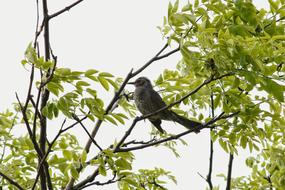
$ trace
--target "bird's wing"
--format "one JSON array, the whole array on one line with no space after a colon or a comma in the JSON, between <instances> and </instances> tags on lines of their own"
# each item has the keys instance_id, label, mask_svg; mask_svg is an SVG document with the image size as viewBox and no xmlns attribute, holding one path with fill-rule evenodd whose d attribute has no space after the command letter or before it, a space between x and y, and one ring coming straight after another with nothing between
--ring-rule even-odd
<instances>
[{"instance_id":1,"label":"bird's wing","mask_svg":"<svg viewBox=\"0 0 285 190\"><path fill-rule=\"evenodd\" d=\"M151 90L150 93L150 98L154 108L153 110L155 111L162 108L166 106L165 102L163 101L161 97L155 90Z\"/></svg>"}]
</instances>

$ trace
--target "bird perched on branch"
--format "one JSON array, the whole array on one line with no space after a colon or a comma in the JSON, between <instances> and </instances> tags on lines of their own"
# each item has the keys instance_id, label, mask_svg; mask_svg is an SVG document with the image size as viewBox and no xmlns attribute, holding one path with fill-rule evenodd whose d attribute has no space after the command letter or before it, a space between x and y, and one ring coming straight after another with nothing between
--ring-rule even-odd
<instances>
[{"instance_id":1,"label":"bird perched on branch","mask_svg":"<svg viewBox=\"0 0 285 190\"><path fill-rule=\"evenodd\" d=\"M150 114L155 112L158 110L167 106L160 96L153 88L151 83L149 79L145 77L140 77L134 82L130 82L127 84L133 84L135 87L134 95L133 97L135 101L136 106L140 112L144 115ZM167 109L149 117L148 118L148 119L161 133L165 133L161 126L161 120L165 120L172 121L176 122L182 125L188 129L192 129L200 125L201 125L201 123L194 121L188 119L182 116L181 116L170 110Z\"/></svg>"}]
</instances>

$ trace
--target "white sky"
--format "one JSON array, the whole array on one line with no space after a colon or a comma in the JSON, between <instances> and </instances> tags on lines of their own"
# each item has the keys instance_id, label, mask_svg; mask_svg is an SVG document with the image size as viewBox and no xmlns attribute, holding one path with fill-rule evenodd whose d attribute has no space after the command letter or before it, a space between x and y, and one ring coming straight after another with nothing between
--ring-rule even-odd
<instances>
[{"instance_id":1,"label":"white sky","mask_svg":"<svg viewBox=\"0 0 285 190\"><path fill-rule=\"evenodd\" d=\"M67 67L77 70L86 70L92 68L112 73L116 76L124 77L129 72L130 68L138 68L151 58L164 44L161 34L156 27L162 24L163 16L167 14L168 0L145 0L141 1L127 0L110 0L98 1L86 0L70 11L53 20L50 25L51 31L51 44L54 52L58 57L58 66ZM24 99L27 88L29 74L20 64L26 47L34 38L36 12L35 5L35 0L23 1L9 0L2 3L0 7L0 21L1 25L0 38L1 65L0 76L1 97L0 101L1 111L11 107L11 103L15 101L15 92L19 93L20 97ZM169 184L168 188L173 190L204 189L208 184L196 173L198 172L205 176L208 172L209 146L208 130L197 134L190 135L183 139L190 143L188 147L183 146L179 148L180 158L176 158L170 151L164 148L154 148L136 151L135 169L161 167L171 171L177 177L178 185ZM225 183L219 178L215 177L216 174L222 173L226 174L227 169L228 155L218 148L217 142L214 151L214 163L213 184L223 187ZM155 63L140 75L155 79L166 68L174 68L179 58L179 54ZM113 139L112 134L121 134L128 128L123 126L119 127L112 127L108 124L109 129L101 130L97 137L100 143L107 146ZM246 175L248 170L244 165L244 158L248 153L240 150L240 156L234 160L233 176ZM50 14L73 2L72 0L50 0ZM136 130L137 134L147 134L149 123L141 123ZM114 185L95 188L102 190L115 189ZM266 6L266 0L256 1L259 7ZM81 144L85 144L87 136L79 136ZM163 126L168 129L174 126L182 130L180 126L170 122L171 126ZM110 99L113 94L110 93L106 99Z\"/></svg>"}]
</instances>

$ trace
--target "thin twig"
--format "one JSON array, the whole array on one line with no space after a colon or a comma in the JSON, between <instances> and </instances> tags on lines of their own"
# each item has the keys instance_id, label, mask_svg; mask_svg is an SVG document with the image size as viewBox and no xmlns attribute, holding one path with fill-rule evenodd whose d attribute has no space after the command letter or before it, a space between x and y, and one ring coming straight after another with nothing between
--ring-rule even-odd
<instances>
[{"instance_id":1,"label":"thin twig","mask_svg":"<svg viewBox=\"0 0 285 190\"><path fill-rule=\"evenodd\" d=\"M73 115L73 117L80 125L84 130L90 139L97 148L101 151L103 151L103 150L95 140L90 134L86 128L76 115Z\"/></svg>"},{"instance_id":2,"label":"thin twig","mask_svg":"<svg viewBox=\"0 0 285 190\"><path fill-rule=\"evenodd\" d=\"M61 10L57 11L57 12L50 15L49 18L50 19L51 19L58 16L63 13L70 10L70 9L74 7L78 4L82 2L84 0L79 0L66 7Z\"/></svg>"},{"instance_id":3,"label":"thin twig","mask_svg":"<svg viewBox=\"0 0 285 190\"><path fill-rule=\"evenodd\" d=\"M101 186L112 184L122 180L125 176L122 176L117 179L115 179L116 177L116 175L113 175L113 178L105 182L96 181L86 185L79 188L78 189L78 190L82 190L83 189L94 185Z\"/></svg>"},{"instance_id":4,"label":"thin twig","mask_svg":"<svg viewBox=\"0 0 285 190\"><path fill-rule=\"evenodd\" d=\"M201 124L201 125L194 128L178 134L176 135L171 136L164 139L159 140L145 145L136 146L127 148L116 147L114 151L115 152L128 152L130 151L142 149L160 144L166 142L173 140L175 140L181 138L181 137L193 132L195 132L198 130L196 129L201 130L207 128L211 128L214 126L210 126L219 120L230 118L238 114L240 112L236 112L225 116L223 111L219 116L212 119L208 122L204 124ZM127 134L132 130L134 126L133 127L134 121L132 125L130 128L126 133L124 137L125 140L127 135Z\"/></svg>"},{"instance_id":5,"label":"thin twig","mask_svg":"<svg viewBox=\"0 0 285 190\"><path fill-rule=\"evenodd\" d=\"M12 179L6 175L4 173L0 172L0 175L12 185L16 187L20 190L24 190L24 188L23 188L16 182Z\"/></svg>"}]
</instances>

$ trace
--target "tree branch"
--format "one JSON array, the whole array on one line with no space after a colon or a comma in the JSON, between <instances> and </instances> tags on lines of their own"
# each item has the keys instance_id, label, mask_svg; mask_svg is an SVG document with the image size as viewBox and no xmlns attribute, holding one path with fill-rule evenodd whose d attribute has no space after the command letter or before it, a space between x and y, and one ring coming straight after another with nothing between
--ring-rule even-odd
<instances>
[{"instance_id":1,"label":"tree branch","mask_svg":"<svg viewBox=\"0 0 285 190\"><path fill-rule=\"evenodd\" d=\"M51 19L58 16L63 13L70 10L70 9L74 7L78 4L82 2L84 0L79 0L66 7L61 10L57 11L59 12L54 13L49 16L49 19Z\"/></svg>"},{"instance_id":2,"label":"tree branch","mask_svg":"<svg viewBox=\"0 0 285 190\"><path fill-rule=\"evenodd\" d=\"M213 189L212 178L213 161L213 142L211 137L211 133L210 134L210 151L209 164L209 168L206 181L207 181L208 185L209 185L209 189L211 190ZM215 112L214 108L215 109L213 93L212 92L210 97L211 103L211 117L214 118L215 116ZM210 132L212 131L212 127L210 131Z\"/></svg>"},{"instance_id":3,"label":"tree branch","mask_svg":"<svg viewBox=\"0 0 285 190\"><path fill-rule=\"evenodd\" d=\"M36 186L38 179L40 175L40 171L43 165L46 160L47 157L51 151L53 145L62 133L64 124L65 124L66 120L65 118L64 120L59 131L53 140L50 144L47 151L41 160L38 167L38 171L33 185L32 190L34 190Z\"/></svg>"},{"instance_id":4,"label":"tree branch","mask_svg":"<svg viewBox=\"0 0 285 190\"><path fill-rule=\"evenodd\" d=\"M101 186L102 186L115 183L119 181L125 177L126 176L122 176L117 179L115 179L117 175L115 174L114 174L112 179L109 180L105 182L96 181L92 183L86 185L79 188L77 189L80 190L94 185Z\"/></svg>"},{"instance_id":5,"label":"tree branch","mask_svg":"<svg viewBox=\"0 0 285 190\"><path fill-rule=\"evenodd\" d=\"M76 115L73 115L73 117L80 125L84 130L90 139L97 148L101 151L103 151L103 150L95 140L90 134L86 128Z\"/></svg>"},{"instance_id":6,"label":"tree branch","mask_svg":"<svg viewBox=\"0 0 285 190\"><path fill-rule=\"evenodd\" d=\"M94 172L85 179L78 183L79 184L74 185L74 187L70 186L72 187L69 187L69 189L75 190L79 189L84 186L88 183L94 181L94 180L99 173L99 169L97 168Z\"/></svg>"},{"instance_id":7,"label":"tree branch","mask_svg":"<svg viewBox=\"0 0 285 190\"><path fill-rule=\"evenodd\" d=\"M227 177L227 181L226 190L231 190L231 179L232 173L233 161L234 157L232 153L230 153L229 156L228 172Z\"/></svg>"},{"instance_id":8,"label":"tree branch","mask_svg":"<svg viewBox=\"0 0 285 190\"><path fill-rule=\"evenodd\" d=\"M0 175L12 185L16 187L20 190L24 190L24 188L23 188L16 182L6 175L0 171Z\"/></svg>"},{"instance_id":9,"label":"tree branch","mask_svg":"<svg viewBox=\"0 0 285 190\"><path fill-rule=\"evenodd\" d=\"M50 41L49 28L49 24L48 7L47 0L42 0L43 11L44 21L43 20L44 28L44 37L45 57L45 61L49 61L50 59ZM46 117L44 115L40 120L40 134L39 141L40 147L42 154L40 158L39 156L39 164L41 160L41 159L44 155L46 151L46 147L47 125ZM46 185L47 183L49 190L53 189L52 184L49 173L49 168L47 164L45 164L43 173L40 170L41 188L42 190L46 190L47 186ZM45 107L49 98L50 92L46 89L44 89L42 95L41 94L41 99L40 112ZM50 69L44 77L49 78L50 74Z\"/></svg>"},{"instance_id":10,"label":"tree branch","mask_svg":"<svg viewBox=\"0 0 285 190\"><path fill-rule=\"evenodd\" d=\"M148 144L143 144L143 145L126 148L124 148L118 147L119 143L117 146L114 150L114 152L128 152L130 151L142 149L160 144L166 142L173 140L179 139L181 137L193 132L195 132L198 130L196 129L201 130L206 128L210 128L208 127L213 124L218 120L230 118L238 114L240 112L236 112L225 116L223 111L218 117L212 119L208 122L204 124L202 124L196 128L191 129L173 136L153 142L152 142ZM127 135L131 130L132 130L134 122L133 123L132 125L126 133L124 137L125 140ZM122 141L121 139L120 143Z\"/></svg>"}]
</instances>

